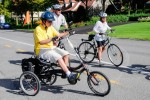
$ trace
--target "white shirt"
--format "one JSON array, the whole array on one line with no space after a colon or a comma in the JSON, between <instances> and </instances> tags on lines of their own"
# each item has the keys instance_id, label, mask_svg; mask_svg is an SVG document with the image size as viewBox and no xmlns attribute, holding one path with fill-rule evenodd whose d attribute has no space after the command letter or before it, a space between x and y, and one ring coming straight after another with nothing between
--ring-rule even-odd
<instances>
[{"instance_id":1,"label":"white shirt","mask_svg":"<svg viewBox=\"0 0 150 100\"><path fill-rule=\"evenodd\" d=\"M58 31L59 31L61 25L67 25L67 23L65 18L61 13L58 17L54 12L54 15L55 21L52 22L53 27Z\"/></svg>"},{"instance_id":2,"label":"white shirt","mask_svg":"<svg viewBox=\"0 0 150 100\"><path fill-rule=\"evenodd\" d=\"M108 26L107 22L102 23L101 21L97 21L93 29L94 32L96 32L96 34L94 38L96 41L100 41L104 40L105 36L103 35L99 35L99 33L106 33L106 31L112 29Z\"/></svg>"}]
</instances>

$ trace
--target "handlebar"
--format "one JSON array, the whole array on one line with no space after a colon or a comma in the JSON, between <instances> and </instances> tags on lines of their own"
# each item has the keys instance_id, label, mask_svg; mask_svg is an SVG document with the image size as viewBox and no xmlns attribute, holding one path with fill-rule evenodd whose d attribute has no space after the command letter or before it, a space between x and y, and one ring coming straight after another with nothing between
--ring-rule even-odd
<instances>
[{"instance_id":1,"label":"handlebar","mask_svg":"<svg viewBox=\"0 0 150 100\"><path fill-rule=\"evenodd\" d=\"M108 32L104 33L99 33L99 35L109 35L107 34L112 33L116 30L114 29L112 29Z\"/></svg>"},{"instance_id":2,"label":"handlebar","mask_svg":"<svg viewBox=\"0 0 150 100\"><path fill-rule=\"evenodd\" d=\"M70 33L66 36L65 37L69 38L70 36L75 34L76 33L75 30L74 31L71 27L72 21L71 24L70 24L68 29L60 30L63 32L68 32ZM53 36L52 41L56 41L58 39L57 35L56 37L54 37ZM59 39L60 40L64 39L63 38L63 37Z\"/></svg>"}]
</instances>

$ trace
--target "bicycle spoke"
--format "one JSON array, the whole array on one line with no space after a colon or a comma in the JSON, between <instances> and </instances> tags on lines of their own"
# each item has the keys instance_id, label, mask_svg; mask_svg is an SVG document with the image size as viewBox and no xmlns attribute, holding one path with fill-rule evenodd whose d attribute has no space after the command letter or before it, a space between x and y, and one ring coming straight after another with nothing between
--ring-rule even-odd
<instances>
[{"instance_id":1,"label":"bicycle spoke","mask_svg":"<svg viewBox=\"0 0 150 100\"><path fill-rule=\"evenodd\" d=\"M38 77L33 73L29 71L27 71L23 73L20 77L20 85L22 90L28 95L36 95L39 91L40 87L40 83Z\"/></svg>"},{"instance_id":2,"label":"bicycle spoke","mask_svg":"<svg viewBox=\"0 0 150 100\"><path fill-rule=\"evenodd\" d=\"M110 91L110 83L106 76L100 72L98 72L94 71L96 72L91 72L90 76L88 78L88 84L90 88L94 93L98 95L103 96L107 95Z\"/></svg>"},{"instance_id":3,"label":"bicycle spoke","mask_svg":"<svg viewBox=\"0 0 150 100\"><path fill-rule=\"evenodd\" d=\"M116 66L120 66L123 62L123 55L121 51L117 45L113 44L112 44L108 47L107 52L108 56L111 62Z\"/></svg>"},{"instance_id":4,"label":"bicycle spoke","mask_svg":"<svg viewBox=\"0 0 150 100\"><path fill-rule=\"evenodd\" d=\"M85 62L89 62L88 63L92 61L93 61L93 60L95 56L94 48L92 44L88 42L82 42L79 46L79 55L81 59Z\"/></svg>"}]
</instances>

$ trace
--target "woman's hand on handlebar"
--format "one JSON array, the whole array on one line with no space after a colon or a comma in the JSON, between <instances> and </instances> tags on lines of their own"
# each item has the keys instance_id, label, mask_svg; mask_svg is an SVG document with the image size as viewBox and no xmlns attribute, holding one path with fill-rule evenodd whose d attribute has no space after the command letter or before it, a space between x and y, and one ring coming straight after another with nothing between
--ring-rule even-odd
<instances>
[{"instance_id":1,"label":"woman's hand on handlebar","mask_svg":"<svg viewBox=\"0 0 150 100\"><path fill-rule=\"evenodd\" d=\"M112 34L115 30L116 29L114 29L109 30L111 31Z\"/></svg>"}]
</instances>

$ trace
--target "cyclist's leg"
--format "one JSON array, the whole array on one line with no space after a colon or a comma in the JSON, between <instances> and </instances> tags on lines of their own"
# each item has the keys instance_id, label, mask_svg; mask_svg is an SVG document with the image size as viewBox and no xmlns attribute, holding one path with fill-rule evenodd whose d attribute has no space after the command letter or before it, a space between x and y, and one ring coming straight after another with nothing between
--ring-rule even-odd
<instances>
[{"instance_id":1,"label":"cyclist's leg","mask_svg":"<svg viewBox=\"0 0 150 100\"><path fill-rule=\"evenodd\" d=\"M45 52L43 52L39 55L40 57L49 61L52 63L58 63L58 64L61 68L67 75L68 76L69 76L71 72L69 71L63 59L62 60L63 57L58 53L57 53L55 49L50 49L52 50L49 50ZM42 50L41 49L41 51L42 51Z\"/></svg>"},{"instance_id":2,"label":"cyclist's leg","mask_svg":"<svg viewBox=\"0 0 150 100\"><path fill-rule=\"evenodd\" d=\"M69 70L63 59L63 58L64 57L59 54L57 49L52 49L54 50L50 50L44 53L42 53L44 54L40 56L44 59L50 60L49 61L52 63L57 63L57 61L63 71L65 72L67 76L71 81L77 79L79 75L78 76L78 72L77 74L72 74Z\"/></svg>"},{"instance_id":3,"label":"cyclist's leg","mask_svg":"<svg viewBox=\"0 0 150 100\"><path fill-rule=\"evenodd\" d=\"M104 44L102 41L95 41L97 42L98 52L98 58L100 67L102 64L103 66L102 59L102 54L105 49Z\"/></svg>"},{"instance_id":4,"label":"cyclist's leg","mask_svg":"<svg viewBox=\"0 0 150 100\"><path fill-rule=\"evenodd\" d=\"M98 47L98 60L100 61L102 58L103 47L101 46L102 47Z\"/></svg>"},{"instance_id":5,"label":"cyclist's leg","mask_svg":"<svg viewBox=\"0 0 150 100\"><path fill-rule=\"evenodd\" d=\"M69 60L68 62L69 58L69 52L63 49L61 49L57 47L55 49L57 53L61 55L66 65L68 65L68 64Z\"/></svg>"},{"instance_id":6,"label":"cyclist's leg","mask_svg":"<svg viewBox=\"0 0 150 100\"><path fill-rule=\"evenodd\" d=\"M98 60L100 61L102 58L103 47L102 46L102 41L96 41L98 50Z\"/></svg>"},{"instance_id":7,"label":"cyclist's leg","mask_svg":"<svg viewBox=\"0 0 150 100\"><path fill-rule=\"evenodd\" d=\"M69 61L69 57L70 56L67 55L63 56L63 59L66 65L68 65Z\"/></svg>"},{"instance_id":8,"label":"cyclist's leg","mask_svg":"<svg viewBox=\"0 0 150 100\"><path fill-rule=\"evenodd\" d=\"M69 71L66 64L65 63L62 58L61 58L57 60L59 64L62 69L67 75L68 76L69 76L71 72Z\"/></svg>"},{"instance_id":9,"label":"cyclist's leg","mask_svg":"<svg viewBox=\"0 0 150 100\"><path fill-rule=\"evenodd\" d=\"M105 45L105 40L103 40L102 43L102 52L104 52L106 48L107 47L103 45Z\"/></svg>"}]
</instances>

